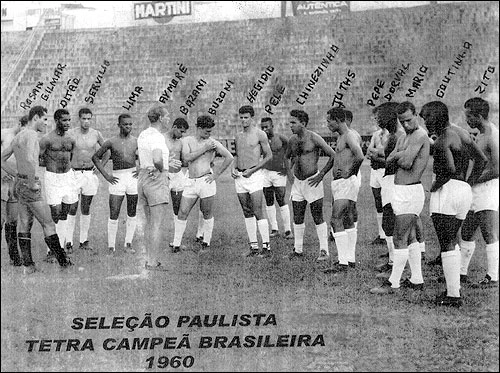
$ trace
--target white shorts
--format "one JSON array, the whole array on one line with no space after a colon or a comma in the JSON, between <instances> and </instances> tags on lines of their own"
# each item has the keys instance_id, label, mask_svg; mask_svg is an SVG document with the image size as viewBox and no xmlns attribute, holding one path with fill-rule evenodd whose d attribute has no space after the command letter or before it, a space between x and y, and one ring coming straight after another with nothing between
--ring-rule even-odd
<instances>
[{"instance_id":1,"label":"white shorts","mask_svg":"<svg viewBox=\"0 0 500 373\"><path fill-rule=\"evenodd\" d=\"M73 170L74 174L76 189L76 194L81 194L87 196L95 196L97 193L99 185L99 179L97 175L91 170Z\"/></svg>"},{"instance_id":2,"label":"white shorts","mask_svg":"<svg viewBox=\"0 0 500 373\"><path fill-rule=\"evenodd\" d=\"M168 173L169 182L170 190L176 192L181 192L184 190L185 186L188 181L188 169L186 168L182 168L179 172L175 173Z\"/></svg>"},{"instance_id":3,"label":"white shorts","mask_svg":"<svg viewBox=\"0 0 500 373\"><path fill-rule=\"evenodd\" d=\"M391 204L395 215L412 214L419 216L424 206L425 199L425 195L423 187L421 183L418 184L406 185L394 185L393 191L393 195Z\"/></svg>"},{"instance_id":4,"label":"white shorts","mask_svg":"<svg viewBox=\"0 0 500 373\"><path fill-rule=\"evenodd\" d=\"M458 219L464 220L471 206L472 200L472 191L470 185L463 181L451 179L437 191L431 193L429 208L430 214L436 213L445 215L454 216Z\"/></svg>"},{"instance_id":5,"label":"white shorts","mask_svg":"<svg viewBox=\"0 0 500 373\"><path fill-rule=\"evenodd\" d=\"M498 211L499 203L499 178L488 181L484 183L477 184L472 187L472 195L473 193L472 201L471 210L475 212L481 211L488 210Z\"/></svg>"},{"instance_id":6,"label":"white shorts","mask_svg":"<svg viewBox=\"0 0 500 373\"><path fill-rule=\"evenodd\" d=\"M122 196L126 194L133 195L139 194L137 187L138 183L138 179L133 177L133 172L136 171L136 168L128 168L130 169L117 170L113 170L113 176L117 177L120 180L115 184L109 184L109 194L118 195Z\"/></svg>"},{"instance_id":7,"label":"white shorts","mask_svg":"<svg viewBox=\"0 0 500 373\"><path fill-rule=\"evenodd\" d=\"M385 168L381 168L376 170L372 168L370 174L370 181L369 183L370 187L375 188L381 188L382 186L382 180L385 173Z\"/></svg>"},{"instance_id":8,"label":"white shorts","mask_svg":"<svg viewBox=\"0 0 500 373\"><path fill-rule=\"evenodd\" d=\"M357 202L358 195L360 186L358 179L356 175L352 175L347 179L339 179L331 181L331 188L333 199L336 200L345 199Z\"/></svg>"},{"instance_id":9,"label":"white shorts","mask_svg":"<svg viewBox=\"0 0 500 373\"><path fill-rule=\"evenodd\" d=\"M48 171L45 171L44 181L46 201L48 205L58 205L62 203L68 204L72 204L78 201L78 196L73 169L65 173L56 173Z\"/></svg>"},{"instance_id":10,"label":"white shorts","mask_svg":"<svg viewBox=\"0 0 500 373\"><path fill-rule=\"evenodd\" d=\"M391 175L387 175L383 177L382 181L381 196L382 202L382 206L384 206L388 204L392 204L392 199L394 187L394 179L395 175Z\"/></svg>"},{"instance_id":11,"label":"white shorts","mask_svg":"<svg viewBox=\"0 0 500 373\"><path fill-rule=\"evenodd\" d=\"M300 180L295 177L293 184L291 188L290 199L293 201L300 202L306 200L309 204L323 198L324 197L323 180L315 187L309 186L309 181L312 177L316 176L319 172L319 170L316 174L304 180Z\"/></svg>"},{"instance_id":12,"label":"white shorts","mask_svg":"<svg viewBox=\"0 0 500 373\"><path fill-rule=\"evenodd\" d=\"M236 193L240 194L241 193L250 193L250 194L263 189L263 174L261 169L252 174L250 177L246 178L242 176L236 178L235 181Z\"/></svg>"},{"instance_id":13,"label":"white shorts","mask_svg":"<svg viewBox=\"0 0 500 373\"><path fill-rule=\"evenodd\" d=\"M201 199L210 197L216 195L216 182L208 183L206 179L208 175L205 175L198 178L193 179L188 177L183 191L182 196L186 198L201 198Z\"/></svg>"},{"instance_id":14,"label":"white shorts","mask_svg":"<svg viewBox=\"0 0 500 373\"><path fill-rule=\"evenodd\" d=\"M270 186L279 187L286 187L287 177L286 175L281 175L276 171L269 170L265 169L262 170L263 176L263 187L272 187Z\"/></svg>"}]
</instances>

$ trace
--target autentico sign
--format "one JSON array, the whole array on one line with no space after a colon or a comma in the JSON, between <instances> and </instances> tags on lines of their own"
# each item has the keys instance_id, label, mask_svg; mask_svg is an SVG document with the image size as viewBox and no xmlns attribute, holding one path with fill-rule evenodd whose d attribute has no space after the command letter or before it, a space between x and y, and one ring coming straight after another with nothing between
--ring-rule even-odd
<instances>
[{"instance_id":1,"label":"autentico sign","mask_svg":"<svg viewBox=\"0 0 500 373\"><path fill-rule=\"evenodd\" d=\"M343 11L350 11L350 1L292 1L293 10L293 14L296 16L306 15L323 14L332 14Z\"/></svg>"}]
</instances>

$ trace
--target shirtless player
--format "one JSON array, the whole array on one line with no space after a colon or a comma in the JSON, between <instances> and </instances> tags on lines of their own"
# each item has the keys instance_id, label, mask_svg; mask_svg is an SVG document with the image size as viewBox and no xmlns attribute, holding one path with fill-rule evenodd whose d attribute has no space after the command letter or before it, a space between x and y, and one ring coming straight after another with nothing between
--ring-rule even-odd
<instances>
[{"instance_id":1,"label":"shirtless player","mask_svg":"<svg viewBox=\"0 0 500 373\"><path fill-rule=\"evenodd\" d=\"M304 220L306 208L309 202L312 216L315 224L320 246L320 254L317 260L322 261L329 258L327 225L323 216L323 199L324 195L323 184L323 178L333 165L335 152L325 141L322 137L306 128L309 121L308 114L301 110L291 110L289 122L293 135L289 140L289 144L285 157L288 163L294 157L294 172L288 174L291 182L293 178L291 195L294 223L294 232L295 238L293 250L288 259L303 258L303 240L305 228ZM321 150L330 158L321 171L318 170L318 163ZM286 167L290 169L290 164Z\"/></svg>"},{"instance_id":2,"label":"shirtless player","mask_svg":"<svg viewBox=\"0 0 500 373\"><path fill-rule=\"evenodd\" d=\"M257 236L257 224L260 232L263 244L262 250L260 256L270 256L269 235L269 226L262 209L263 195L263 180L261 168L272 159L272 154L266 134L255 126L254 121L254 110L252 106L246 105L239 108L239 117L244 130L236 135L235 142L236 154L231 174L235 181L236 192L245 218L245 223L250 243L250 251L246 256L251 257L259 255Z\"/></svg>"},{"instance_id":3,"label":"shirtless player","mask_svg":"<svg viewBox=\"0 0 500 373\"><path fill-rule=\"evenodd\" d=\"M214 225L213 207L216 191L216 180L226 169L233 162L233 157L229 151L219 142L210 137L213 128L215 124L212 118L206 115L203 115L197 118L196 136L189 136L184 139L182 150L182 156L189 164L189 179L183 191L178 218L175 222L175 229L173 245L173 252L179 252L182 239L186 227L188 215L199 197L200 199L200 208L204 216L202 250L204 252L209 249ZM224 160L221 166L212 172L211 164L217 152Z\"/></svg>"},{"instance_id":4,"label":"shirtless player","mask_svg":"<svg viewBox=\"0 0 500 373\"><path fill-rule=\"evenodd\" d=\"M92 157L92 161L104 177L110 183L109 190L110 218L108 221L108 254L112 255L115 251L115 244L118 227L118 220L122 202L125 196L127 196L127 217L125 243L125 252L134 253L135 251L131 244L133 239L137 223L136 212L138 198L137 183L137 138L131 135L133 123L131 116L128 114L121 114L118 118L119 135L107 140L97 151ZM113 176L109 175L104 168L102 158L107 151L111 152L111 159L113 163Z\"/></svg>"}]
</instances>

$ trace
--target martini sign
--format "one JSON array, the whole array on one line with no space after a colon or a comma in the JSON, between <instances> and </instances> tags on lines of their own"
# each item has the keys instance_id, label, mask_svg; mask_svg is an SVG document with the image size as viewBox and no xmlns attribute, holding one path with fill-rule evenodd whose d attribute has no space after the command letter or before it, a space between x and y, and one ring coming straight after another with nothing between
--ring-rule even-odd
<instances>
[{"instance_id":1,"label":"martini sign","mask_svg":"<svg viewBox=\"0 0 500 373\"><path fill-rule=\"evenodd\" d=\"M151 18L160 23L168 23L176 16L187 15L191 15L192 9L191 1L152 1L150 2L134 3L134 12L136 20L147 19Z\"/></svg>"}]
</instances>

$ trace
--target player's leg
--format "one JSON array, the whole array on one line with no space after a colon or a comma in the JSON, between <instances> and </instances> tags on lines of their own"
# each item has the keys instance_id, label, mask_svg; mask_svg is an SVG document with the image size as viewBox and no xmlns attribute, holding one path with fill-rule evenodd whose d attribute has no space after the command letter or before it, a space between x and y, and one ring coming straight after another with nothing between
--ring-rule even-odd
<instances>
[{"instance_id":1,"label":"player's leg","mask_svg":"<svg viewBox=\"0 0 500 373\"><path fill-rule=\"evenodd\" d=\"M262 240L263 250L269 250L269 226L262 207L264 197L262 189L259 189L249 194L251 201L253 213L257 221L257 226L261 236Z\"/></svg>"},{"instance_id":2,"label":"player's leg","mask_svg":"<svg viewBox=\"0 0 500 373\"><path fill-rule=\"evenodd\" d=\"M173 243L173 251L176 252L180 250L182 239L186 228L188 215L199 198L195 196L191 197L192 196L183 195L181 199L180 207L179 209L178 218L175 222L175 229Z\"/></svg>"},{"instance_id":3,"label":"player's leg","mask_svg":"<svg viewBox=\"0 0 500 373\"><path fill-rule=\"evenodd\" d=\"M66 226L65 239L66 245L65 243L65 248L68 253L71 253L73 249L73 238L74 230L76 219L76 215L78 208L78 200L74 203L70 204L62 203L62 215L66 217Z\"/></svg>"},{"instance_id":4,"label":"player's leg","mask_svg":"<svg viewBox=\"0 0 500 373\"><path fill-rule=\"evenodd\" d=\"M297 200L292 200L292 205L294 225L294 251L289 255L290 259L303 256L303 242L305 229L305 225L304 221L305 217L305 213L307 205L307 201L305 200L295 201Z\"/></svg>"},{"instance_id":5,"label":"player's leg","mask_svg":"<svg viewBox=\"0 0 500 373\"><path fill-rule=\"evenodd\" d=\"M275 189L273 186L263 187L263 191L266 203L266 207L267 217L271 226L271 230L270 237L274 237L278 235L278 226L276 214L276 210L274 205L275 199Z\"/></svg>"},{"instance_id":6,"label":"player's leg","mask_svg":"<svg viewBox=\"0 0 500 373\"><path fill-rule=\"evenodd\" d=\"M350 203L349 199L336 199L333 204L332 209L331 225L334 231L333 235L335 240L336 245L338 254L338 264L347 267L349 264L349 258L353 256L350 252L349 239L348 234L345 230L344 225L344 220L345 216L349 213ZM339 269L346 269L343 267L339 267Z\"/></svg>"},{"instance_id":7,"label":"player's leg","mask_svg":"<svg viewBox=\"0 0 500 373\"><path fill-rule=\"evenodd\" d=\"M475 213L479 222L479 226L485 242L486 243L487 265L488 270L484 279L479 282L478 286L498 285L499 247L498 234L498 211L488 210L482 210Z\"/></svg>"},{"instance_id":8,"label":"player's leg","mask_svg":"<svg viewBox=\"0 0 500 373\"><path fill-rule=\"evenodd\" d=\"M418 214L416 222L416 232L415 230L416 236L416 240L418 241L421 252L424 253L425 251L425 238L423 224L420 216Z\"/></svg>"},{"instance_id":9,"label":"player's leg","mask_svg":"<svg viewBox=\"0 0 500 373\"><path fill-rule=\"evenodd\" d=\"M474 236L479 226L479 220L474 211L469 211L461 227L461 238L459 242L461 259L460 272L461 281L466 282L468 281L468 268L474 252L476 244L475 241Z\"/></svg>"},{"instance_id":10,"label":"player's leg","mask_svg":"<svg viewBox=\"0 0 500 373\"><path fill-rule=\"evenodd\" d=\"M168 207L167 203L161 203L148 207L148 216L149 214L148 225L150 228L148 233L149 243L147 251L149 254L148 263L152 266L157 266L162 264L162 251L161 247L165 239L164 234L166 230L164 224L161 223L165 221L165 216L167 215Z\"/></svg>"},{"instance_id":11,"label":"player's leg","mask_svg":"<svg viewBox=\"0 0 500 373\"><path fill-rule=\"evenodd\" d=\"M127 206L126 234L125 237L125 249L130 252L135 252L132 246L132 241L134 237L137 225L137 217L136 215L138 198L138 194L126 194Z\"/></svg>"},{"instance_id":12,"label":"player's leg","mask_svg":"<svg viewBox=\"0 0 500 373\"><path fill-rule=\"evenodd\" d=\"M203 215L203 236L202 247L206 249L210 246L214 224L213 210L213 206L215 198L215 196L209 196L211 197L200 198L200 210Z\"/></svg>"},{"instance_id":13,"label":"player's leg","mask_svg":"<svg viewBox=\"0 0 500 373\"><path fill-rule=\"evenodd\" d=\"M253 210L252 201L249 193L237 193L238 199L242 208L243 213L245 221L245 225L247 232L250 244L250 251L247 255L251 255L253 254L257 255L258 251L257 230L257 225Z\"/></svg>"},{"instance_id":14,"label":"player's leg","mask_svg":"<svg viewBox=\"0 0 500 373\"><path fill-rule=\"evenodd\" d=\"M118 220L122 203L126 195L121 195L109 194L109 202L110 216L108 222L108 250L110 255L115 251L116 243L116 237L118 229Z\"/></svg>"},{"instance_id":15,"label":"player's leg","mask_svg":"<svg viewBox=\"0 0 500 373\"><path fill-rule=\"evenodd\" d=\"M382 201L381 194L381 187L372 187L372 193L374 198L376 210L376 218L378 231L378 235L372 242L372 244L384 244L385 234L382 227L383 211Z\"/></svg>"},{"instance_id":16,"label":"player's leg","mask_svg":"<svg viewBox=\"0 0 500 373\"><path fill-rule=\"evenodd\" d=\"M314 201L310 203L310 209L316 228L316 230L320 246L320 253L317 259L319 261L327 260L329 258L328 239L328 229L327 224L324 220L323 211L323 198Z\"/></svg>"},{"instance_id":17,"label":"player's leg","mask_svg":"<svg viewBox=\"0 0 500 373\"><path fill-rule=\"evenodd\" d=\"M383 219L382 224L384 232L386 236L386 240L388 252L388 261L382 265L378 266L379 271L386 272L384 271L392 270L392 268L394 257L394 240L393 240L395 221L395 216L392 207L391 203L388 203L383 206Z\"/></svg>"},{"instance_id":18,"label":"player's leg","mask_svg":"<svg viewBox=\"0 0 500 373\"><path fill-rule=\"evenodd\" d=\"M50 205L50 210L52 219L55 224L56 228L56 231L59 238L61 247L65 247L66 219L61 219L62 213L62 202L58 203L60 204L56 204Z\"/></svg>"},{"instance_id":19,"label":"player's leg","mask_svg":"<svg viewBox=\"0 0 500 373\"><path fill-rule=\"evenodd\" d=\"M275 197L279 207L283 223L284 229L284 237L288 239L294 238L291 229L291 225L290 212L289 207L285 200L286 190L286 186L276 186L275 189Z\"/></svg>"},{"instance_id":20,"label":"player's leg","mask_svg":"<svg viewBox=\"0 0 500 373\"><path fill-rule=\"evenodd\" d=\"M2 201L2 215L6 214L2 221L2 227L5 221L5 237L8 247L9 256L11 265L18 266L22 265L18 248L17 235L18 213L18 202Z\"/></svg>"},{"instance_id":21,"label":"player's leg","mask_svg":"<svg viewBox=\"0 0 500 373\"><path fill-rule=\"evenodd\" d=\"M90 208L93 199L93 195L83 195L82 193L80 204L81 209L80 224L80 248L85 249L89 249L88 232L90 228L91 217Z\"/></svg>"}]
</instances>

